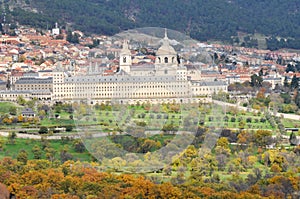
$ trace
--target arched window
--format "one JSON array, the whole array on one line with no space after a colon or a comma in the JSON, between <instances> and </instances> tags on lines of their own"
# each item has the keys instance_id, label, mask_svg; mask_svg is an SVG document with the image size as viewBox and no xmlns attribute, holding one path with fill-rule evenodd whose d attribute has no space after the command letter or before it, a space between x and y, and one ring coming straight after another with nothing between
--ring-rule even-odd
<instances>
[{"instance_id":1,"label":"arched window","mask_svg":"<svg viewBox=\"0 0 300 199\"><path fill-rule=\"evenodd\" d=\"M158 62L161 63L161 59L162 58L158 57Z\"/></svg>"},{"instance_id":2,"label":"arched window","mask_svg":"<svg viewBox=\"0 0 300 199\"><path fill-rule=\"evenodd\" d=\"M172 57L172 63L174 63L174 59L176 58Z\"/></svg>"},{"instance_id":3,"label":"arched window","mask_svg":"<svg viewBox=\"0 0 300 199\"><path fill-rule=\"evenodd\" d=\"M126 57L123 57L123 63L126 63L127 59L126 61Z\"/></svg>"},{"instance_id":4,"label":"arched window","mask_svg":"<svg viewBox=\"0 0 300 199\"><path fill-rule=\"evenodd\" d=\"M165 63L168 63L168 57L165 57L164 60Z\"/></svg>"}]
</instances>

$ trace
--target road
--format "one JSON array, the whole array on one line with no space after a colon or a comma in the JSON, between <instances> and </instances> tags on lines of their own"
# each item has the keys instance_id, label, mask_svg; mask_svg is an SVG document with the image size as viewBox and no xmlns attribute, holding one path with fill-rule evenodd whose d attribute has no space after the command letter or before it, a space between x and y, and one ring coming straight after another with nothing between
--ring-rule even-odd
<instances>
[{"instance_id":1,"label":"road","mask_svg":"<svg viewBox=\"0 0 300 199\"><path fill-rule=\"evenodd\" d=\"M62 138L60 137L64 137L68 136L67 137L75 139L79 138L81 137L77 134L69 134L71 135L60 135L46 136L43 138L50 140L59 140ZM30 139L40 139L44 136L39 135L27 134L20 133L16 133L17 137L17 138ZM8 137L9 133L7 132L0 132L0 136Z\"/></svg>"}]
</instances>

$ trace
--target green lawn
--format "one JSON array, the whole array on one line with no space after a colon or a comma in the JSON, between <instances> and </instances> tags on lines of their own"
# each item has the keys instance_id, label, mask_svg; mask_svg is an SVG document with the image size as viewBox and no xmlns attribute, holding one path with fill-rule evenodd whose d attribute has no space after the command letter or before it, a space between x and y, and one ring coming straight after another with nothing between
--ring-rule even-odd
<instances>
[{"instance_id":1,"label":"green lawn","mask_svg":"<svg viewBox=\"0 0 300 199\"><path fill-rule=\"evenodd\" d=\"M300 126L300 121L288 119L282 119L282 124L287 128L299 128Z\"/></svg>"},{"instance_id":2,"label":"green lawn","mask_svg":"<svg viewBox=\"0 0 300 199\"><path fill-rule=\"evenodd\" d=\"M9 144L6 138L1 137L3 138L0 138L3 145L4 146L2 151L0 151L0 160L4 157L11 157L15 159L21 150L25 150L28 154L28 159L33 159L33 157L32 148L36 145L40 147L42 147L41 141L39 140L27 139L21 139L17 138L15 141L15 144ZM72 154L74 160L89 161L92 159L89 153L88 152L78 153L75 151L72 145L72 140L68 143L62 143L61 141L57 140L49 140L49 146L54 149L55 149L56 153L55 157L56 159L60 159L60 151L65 148L67 148L69 153ZM42 158L44 159L46 158L45 153L43 149Z\"/></svg>"},{"instance_id":3,"label":"green lawn","mask_svg":"<svg viewBox=\"0 0 300 199\"><path fill-rule=\"evenodd\" d=\"M19 106L11 102L0 102L0 113L3 114L8 114L10 109L11 108L13 107L20 108Z\"/></svg>"}]
</instances>

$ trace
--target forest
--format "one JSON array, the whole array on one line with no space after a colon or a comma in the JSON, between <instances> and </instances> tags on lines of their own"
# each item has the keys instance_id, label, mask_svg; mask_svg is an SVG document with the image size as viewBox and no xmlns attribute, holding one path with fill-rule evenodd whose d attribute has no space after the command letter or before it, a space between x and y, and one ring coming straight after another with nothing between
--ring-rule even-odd
<instances>
[{"instance_id":1,"label":"forest","mask_svg":"<svg viewBox=\"0 0 300 199\"><path fill-rule=\"evenodd\" d=\"M300 22L299 4L297 0L284 1L282 0L264 1L252 0L248 1L236 0L229 1L221 0L214 0L208 1L200 0L186 0L188 1L172 0L161 1L155 0L151 1L141 0L108 1L100 0L79 0L75 1L69 0L26 0L22 6L18 5L12 6L17 1L9 0L6 3L7 7L6 11L12 21L45 29L54 26L55 22L59 22L62 27L69 28L78 29L88 34L94 33L101 34L112 35L124 30L141 27L164 27L182 32L200 41L215 40L227 42L233 42L233 37L238 35L239 32L249 34L260 33L268 37L268 48L273 49L284 47L293 48L299 48L298 41L300 34ZM284 38L290 39L282 44L279 39L277 43L273 38ZM32 8L38 11L32 13Z\"/></svg>"}]
</instances>

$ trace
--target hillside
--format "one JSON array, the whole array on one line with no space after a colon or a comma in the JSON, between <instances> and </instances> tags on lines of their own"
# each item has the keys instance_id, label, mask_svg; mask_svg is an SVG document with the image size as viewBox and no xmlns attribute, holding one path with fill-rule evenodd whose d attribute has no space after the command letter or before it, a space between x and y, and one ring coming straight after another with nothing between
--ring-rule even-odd
<instances>
[{"instance_id":1,"label":"hillside","mask_svg":"<svg viewBox=\"0 0 300 199\"><path fill-rule=\"evenodd\" d=\"M63 26L81 30L87 33L98 33L111 35L127 29L152 26L157 27L165 27L183 32L198 40L214 40L231 41L232 36L237 36L238 31L249 34L259 33L270 36L289 38L300 38L300 5L298 0L274 0L270 1L264 0L250 0L246 1L240 0L212 0L208 1L204 0L154 0L150 1L144 0L50 0L5 0L3 1L6 6L6 12L10 17L6 17L12 21L17 21L21 24L26 24L42 28L51 27L57 21Z\"/></svg>"}]
</instances>

